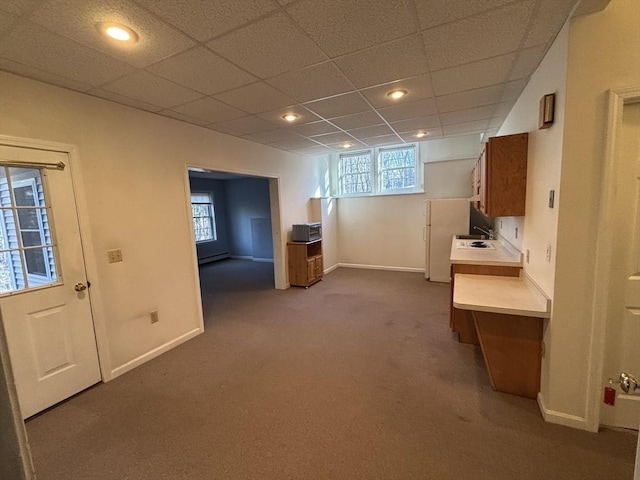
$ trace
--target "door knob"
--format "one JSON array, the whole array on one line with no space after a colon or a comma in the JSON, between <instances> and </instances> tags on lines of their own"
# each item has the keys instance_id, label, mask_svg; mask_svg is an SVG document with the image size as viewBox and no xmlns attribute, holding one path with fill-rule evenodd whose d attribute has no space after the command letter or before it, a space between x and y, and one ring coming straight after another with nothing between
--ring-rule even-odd
<instances>
[{"instance_id":1,"label":"door knob","mask_svg":"<svg viewBox=\"0 0 640 480\"><path fill-rule=\"evenodd\" d=\"M81 283L76 283L74 287L75 291L80 292L81 292L87 289L87 287L85 284Z\"/></svg>"},{"instance_id":2,"label":"door knob","mask_svg":"<svg viewBox=\"0 0 640 480\"><path fill-rule=\"evenodd\" d=\"M609 382L610 384L619 383L621 388L625 393L629 393L629 392L633 393L639 387L637 379L633 375L622 372L619 377L616 381L610 379Z\"/></svg>"}]
</instances>

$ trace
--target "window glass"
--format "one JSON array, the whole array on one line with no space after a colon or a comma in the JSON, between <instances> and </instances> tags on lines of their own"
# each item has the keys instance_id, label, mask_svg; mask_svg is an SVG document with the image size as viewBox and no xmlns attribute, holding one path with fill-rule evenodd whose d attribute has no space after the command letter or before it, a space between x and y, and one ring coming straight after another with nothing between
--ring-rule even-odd
<instances>
[{"instance_id":1,"label":"window glass","mask_svg":"<svg viewBox=\"0 0 640 480\"><path fill-rule=\"evenodd\" d=\"M341 195L348 195L370 193L372 192L372 164L370 152L362 152L352 154L340 155L339 164L339 190Z\"/></svg>"},{"instance_id":2,"label":"window glass","mask_svg":"<svg viewBox=\"0 0 640 480\"><path fill-rule=\"evenodd\" d=\"M216 240L215 216L212 195L209 193L192 193L191 198L192 214L194 233L196 242L211 241Z\"/></svg>"},{"instance_id":3,"label":"window glass","mask_svg":"<svg viewBox=\"0 0 640 480\"><path fill-rule=\"evenodd\" d=\"M380 149L379 154L379 183L381 192L410 189L414 189L416 185L416 161L415 148L414 146L389 149Z\"/></svg>"}]
</instances>

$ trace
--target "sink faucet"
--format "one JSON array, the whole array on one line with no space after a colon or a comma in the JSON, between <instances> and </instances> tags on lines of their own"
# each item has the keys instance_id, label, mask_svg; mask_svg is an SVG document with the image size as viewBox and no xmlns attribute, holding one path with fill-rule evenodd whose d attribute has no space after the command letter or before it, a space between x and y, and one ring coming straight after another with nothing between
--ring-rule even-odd
<instances>
[{"instance_id":1,"label":"sink faucet","mask_svg":"<svg viewBox=\"0 0 640 480\"><path fill-rule=\"evenodd\" d=\"M487 235L489 240L495 240L495 234L493 230L491 229L487 230L477 226L474 226L474 229L480 231L485 234Z\"/></svg>"}]
</instances>

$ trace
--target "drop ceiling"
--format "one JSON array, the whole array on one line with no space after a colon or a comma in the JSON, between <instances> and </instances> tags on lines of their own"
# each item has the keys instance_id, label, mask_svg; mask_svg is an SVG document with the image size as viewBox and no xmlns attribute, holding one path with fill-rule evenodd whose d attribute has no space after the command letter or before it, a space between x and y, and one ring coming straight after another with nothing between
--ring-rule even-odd
<instances>
[{"instance_id":1,"label":"drop ceiling","mask_svg":"<svg viewBox=\"0 0 640 480\"><path fill-rule=\"evenodd\" d=\"M572 11L577 0L180 0L0 0L0 69L305 156L341 151L346 141L351 149L416 141L417 131L428 131L427 139L473 134L494 134ZM134 45L115 45L104 38L95 26L100 22L117 22L132 28L140 38ZM386 93L399 87L409 93L399 100L391 100ZM299 119L290 125L281 118L285 113L295 113Z\"/></svg>"}]
</instances>

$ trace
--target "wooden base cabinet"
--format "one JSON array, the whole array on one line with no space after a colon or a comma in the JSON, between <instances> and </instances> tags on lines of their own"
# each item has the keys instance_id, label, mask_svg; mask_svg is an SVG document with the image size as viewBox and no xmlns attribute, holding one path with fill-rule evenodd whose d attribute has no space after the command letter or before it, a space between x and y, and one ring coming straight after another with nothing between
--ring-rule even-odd
<instances>
[{"instance_id":1,"label":"wooden base cabinet","mask_svg":"<svg viewBox=\"0 0 640 480\"><path fill-rule=\"evenodd\" d=\"M323 278L323 267L322 244L322 240L318 240L311 242L290 242L287 244L288 248L288 262L289 282L291 286L300 286L306 288L315 283Z\"/></svg>"}]
</instances>

